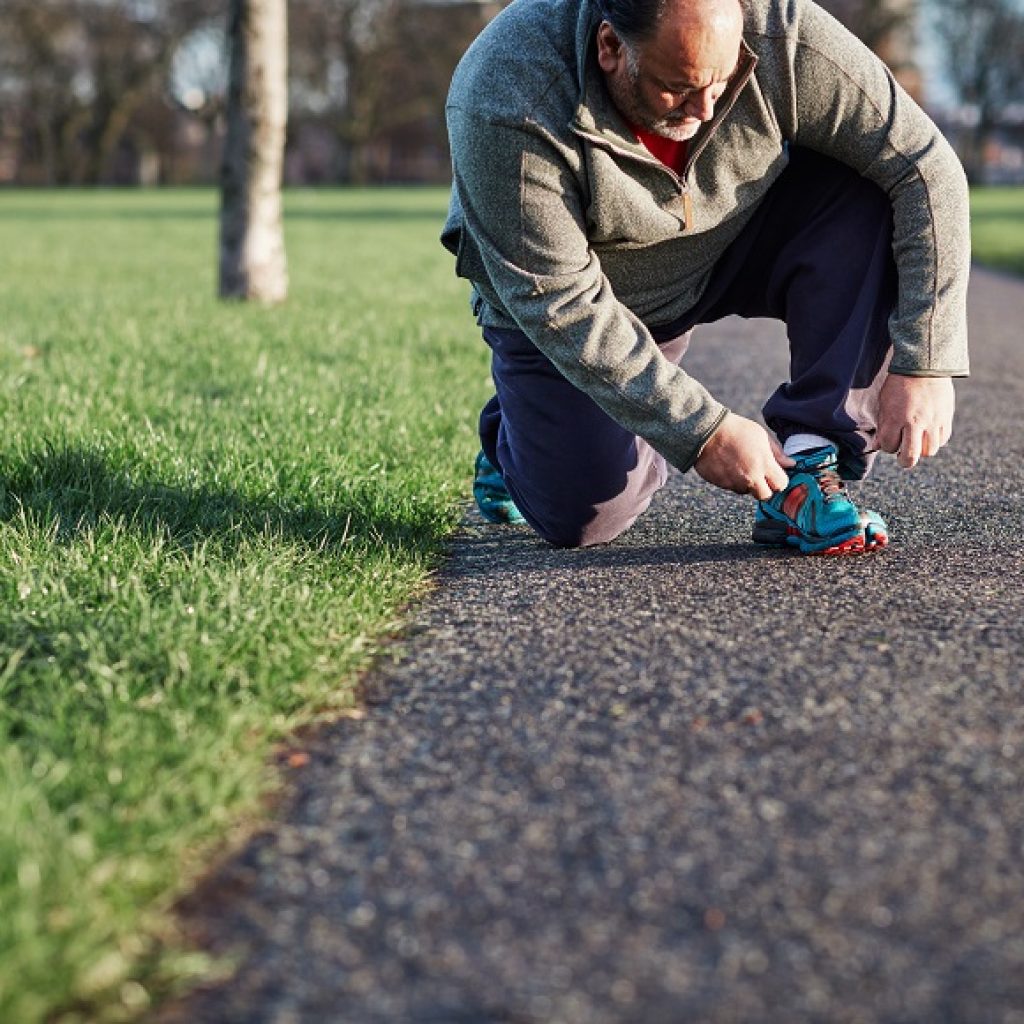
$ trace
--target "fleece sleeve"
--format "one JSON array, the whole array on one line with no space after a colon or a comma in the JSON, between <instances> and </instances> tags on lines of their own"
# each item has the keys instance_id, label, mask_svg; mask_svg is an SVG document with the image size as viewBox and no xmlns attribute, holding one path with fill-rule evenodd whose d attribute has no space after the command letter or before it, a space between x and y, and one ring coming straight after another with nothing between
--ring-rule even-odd
<instances>
[{"instance_id":1,"label":"fleece sleeve","mask_svg":"<svg viewBox=\"0 0 1024 1024\"><path fill-rule=\"evenodd\" d=\"M801 2L794 56L789 134L793 142L838 158L880 186L891 200L894 217L894 252L899 278L897 306L889 322L894 349L891 371L903 375L956 376L968 373L966 298L970 261L969 197L965 176L955 153L934 124L902 88L882 62L826 12L813 4Z\"/></svg>"},{"instance_id":2,"label":"fleece sleeve","mask_svg":"<svg viewBox=\"0 0 1024 1024\"><path fill-rule=\"evenodd\" d=\"M558 146L531 123L513 126L491 123L454 105L447 112L455 166L454 186L462 209L463 231L472 237L485 277L519 327L569 381L592 397L613 419L648 442L678 468L687 470L727 412L701 385L664 357L643 323L617 299L587 238L584 206L577 180Z\"/></svg>"}]
</instances>

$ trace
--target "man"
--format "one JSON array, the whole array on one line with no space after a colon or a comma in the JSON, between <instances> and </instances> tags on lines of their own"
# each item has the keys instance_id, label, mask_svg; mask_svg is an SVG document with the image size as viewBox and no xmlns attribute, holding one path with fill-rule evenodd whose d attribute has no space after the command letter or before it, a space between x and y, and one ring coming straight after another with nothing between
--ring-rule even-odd
<instances>
[{"instance_id":1,"label":"man","mask_svg":"<svg viewBox=\"0 0 1024 1024\"><path fill-rule=\"evenodd\" d=\"M447 108L454 174L450 214L441 240L457 257L457 272L473 283L473 308L491 351L496 394L482 412L474 494L487 519L525 522L554 545L577 546L609 541L633 524L667 478L667 462L723 488L756 498L754 540L814 553L845 553L882 547L889 533L879 515L855 507L844 482L865 476L877 450L896 453L903 468L935 454L949 439L954 405L952 377L966 375L966 293L969 241L966 182L951 148L873 53L808 0L515 0L476 40L456 70ZM728 411L679 365L693 326L733 314L784 319L790 341L791 375L762 409L774 438L758 424Z\"/></svg>"}]
</instances>

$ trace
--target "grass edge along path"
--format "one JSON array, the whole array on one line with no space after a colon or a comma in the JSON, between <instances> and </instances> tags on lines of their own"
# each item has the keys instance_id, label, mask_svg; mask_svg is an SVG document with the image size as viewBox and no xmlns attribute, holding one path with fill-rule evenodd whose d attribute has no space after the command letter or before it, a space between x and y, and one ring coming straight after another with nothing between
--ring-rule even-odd
<instances>
[{"instance_id":1,"label":"grass edge along path","mask_svg":"<svg viewBox=\"0 0 1024 1024\"><path fill-rule=\"evenodd\" d=\"M487 390L486 356L469 316L467 293L437 242L446 199L444 190L290 192L285 209L292 285L289 303L271 311L215 301L216 196L211 192L0 192L0 418L0 907L0 1019L19 1022L130 1020L210 965L168 942L166 911L210 850L255 816L276 781L269 757L275 743L312 717L351 706L353 682L411 601L423 592L464 503L475 440L474 415Z\"/></svg>"}]
</instances>

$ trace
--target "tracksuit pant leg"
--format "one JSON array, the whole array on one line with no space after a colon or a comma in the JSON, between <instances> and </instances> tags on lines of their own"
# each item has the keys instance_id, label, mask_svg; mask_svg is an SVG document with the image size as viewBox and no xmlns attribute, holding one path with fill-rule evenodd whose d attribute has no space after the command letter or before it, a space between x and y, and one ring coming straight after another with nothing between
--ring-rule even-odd
<instances>
[{"instance_id":1,"label":"tracksuit pant leg","mask_svg":"<svg viewBox=\"0 0 1024 1024\"><path fill-rule=\"evenodd\" d=\"M790 348L790 380L780 385L762 409L768 425L782 439L797 431L821 434L838 444L843 474L854 479L868 472L873 451L878 395L892 351L887 322L896 302L897 275L892 252L891 205L879 188L840 163L810 151L793 148L789 164L735 242L721 257L699 302L676 322L650 327L665 356L677 362L683 357L692 327L731 315L776 318L786 322ZM484 328L484 336L492 351L492 373L497 393L480 414L482 450L501 473L527 523L554 545L573 547L609 541L633 524L668 477L665 461L647 443L613 421L591 399L567 381L521 331Z\"/></svg>"}]
</instances>

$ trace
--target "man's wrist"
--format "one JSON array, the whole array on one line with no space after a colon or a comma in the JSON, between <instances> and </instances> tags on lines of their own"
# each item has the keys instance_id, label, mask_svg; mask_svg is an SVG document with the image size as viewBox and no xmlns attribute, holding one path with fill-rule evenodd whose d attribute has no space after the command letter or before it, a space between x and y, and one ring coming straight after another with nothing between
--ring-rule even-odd
<instances>
[{"instance_id":1,"label":"man's wrist","mask_svg":"<svg viewBox=\"0 0 1024 1024\"><path fill-rule=\"evenodd\" d=\"M707 445L726 419L730 413L730 410L723 406L713 424L700 440L695 449L695 453L686 468L680 467L684 472L690 468L698 461Z\"/></svg>"}]
</instances>

